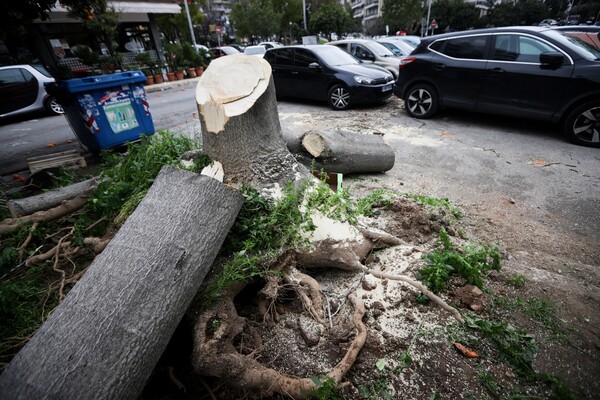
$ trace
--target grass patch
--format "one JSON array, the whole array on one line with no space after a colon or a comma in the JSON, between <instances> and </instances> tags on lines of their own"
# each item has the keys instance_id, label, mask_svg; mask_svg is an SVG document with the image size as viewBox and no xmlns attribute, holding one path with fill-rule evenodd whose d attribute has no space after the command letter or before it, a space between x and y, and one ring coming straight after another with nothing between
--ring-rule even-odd
<instances>
[{"instance_id":1,"label":"grass patch","mask_svg":"<svg viewBox=\"0 0 600 400\"><path fill-rule=\"evenodd\" d=\"M508 278L507 283L516 288L520 288L524 286L526 282L526 277L520 274L516 274L518 275L513 275Z\"/></svg>"},{"instance_id":2,"label":"grass patch","mask_svg":"<svg viewBox=\"0 0 600 400\"><path fill-rule=\"evenodd\" d=\"M459 208L458 208L451 203L448 198L438 198L420 195L412 194L405 194L410 198L422 204L435 208L443 209L447 211L457 219L459 219L462 217L462 213Z\"/></svg>"},{"instance_id":3,"label":"grass patch","mask_svg":"<svg viewBox=\"0 0 600 400\"><path fill-rule=\"evenodd\" d=\"M438 248L432 252L424 255L423 258L428 265L419 271L420 277L425 285L433 291L437 293L446 288L448 282L452 274L457 274L467 280L467 282L480 288L483 288L483 278L492 270L500 271L500 255L497 249L479 244L466 246L466 247L455 249L446 231L442 228L439 234Z\"/></svg>"},{"instance_id":4,"label":"grass patch","mask_svg":"<svg viewBox=\"0 0 600 400\"><path fill-rule=\"evenodd\" d=\"M525 299L518 297L512 300L505 297L498 296L493 298L494 304L508 310L518 310L531 319L538 322L548 330L555 334L560 334L562 331L560 320L557 315L557 308L555 303L542 299L533 298Z\"/></svg>"}]
</instances>

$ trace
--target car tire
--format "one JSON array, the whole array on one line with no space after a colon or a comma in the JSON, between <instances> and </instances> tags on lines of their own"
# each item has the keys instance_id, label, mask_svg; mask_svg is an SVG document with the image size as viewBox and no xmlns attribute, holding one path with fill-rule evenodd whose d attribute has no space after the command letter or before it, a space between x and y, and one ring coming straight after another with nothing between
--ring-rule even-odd
<instances>
[{"instance_id":1,"label":"car tire","mask_svg":"<svg viewBox=\"0 0 600 400\"><path fill-rule=\"evenodd\" d=\"M595 100L581 105L572 110L565 121L564 131L570 141L576 144L591 147L600 147L600 101Z\"/></svg>"},{"instance_id":2,"label":"car tire","mask_svg":"<svg viewBox=\"0 0 600 400\"><path fill-rule=\"evenodd\" d=\"M56 98L55 98L51 96L49 97L48 97L45 103L45 107L48 113L52 114L53 115L59 115L64 113L64 111L61 105L57 102Z\"/></svg>"},{"instance_id":3,"label":"car tire","mask_svg":"<svg viewBox=\"0 0 600 400\"><path fill-rule=\"evenodd\" d=\"M436 114L439 108L439 100L437 92L431 85L425 84L416 84L408 89L407 94L405 97L405 108L409 115L414 118L425 119L430 118Z\"/></svg>"},{"instance_id":4,"label":"car tire","mask_svg":"<svg viewBox=\"0 0 600 400\"><path fill-rule=\"evenodd\" d=\"M334 110L345 110L349 108L351 99L350 94L346 86L340 84L336 84L328 91L327 100L330 107Z\"/></svg>"}]
</instances>

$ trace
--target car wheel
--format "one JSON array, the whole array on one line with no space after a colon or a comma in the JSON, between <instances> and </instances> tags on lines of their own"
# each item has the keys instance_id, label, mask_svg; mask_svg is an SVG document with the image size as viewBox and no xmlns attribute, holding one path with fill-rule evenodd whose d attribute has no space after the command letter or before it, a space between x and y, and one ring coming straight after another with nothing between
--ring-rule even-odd
<instances>
[{"instance_id":1,"label":"car wheel","mask_svg":"<svg viewBox=\"0 0 600 400\"><path fill-rule=\"evenodd\" d=\"M335 85L329 90L327 99L329 104L332 109L337 110L343 110L347 109L350 105L350 94L348 90L345 86L339 84Z\"/></svg>"},{"instance_id":2,"label":"car wheel","mask_svg":"<svg viewBox=\"0 0 600 400\"><path fill-rule=\"evenodd\" d=\"M570 113L565 122L564 130L569 140L577 144L592 147L600 147L600 101L593 101L584 104L576 108Z\"/></svg>"},{"instance_id":3,"label":"car wheel","mask_svg":"<svg viewBox=\"0 0 600 400\"><path fill-rule=\"evenodd\" d=\"M405 108L409 115L415 118L428 119L438 112L439 105L437 91L432 86L425 84L417 84L409 89L405 101Z\"/></svg>"},{"instance_id":4,"label":"car wheel","mask_svg":"<svg viewBox=\"0 0 600 400\"><path fill-rule=\"evenodd\" d=\"M45 106L46 109L50 114L57 115L65 113L62 107L57 101L54 97L49 97L46 101Z\"/></svg>"}]
</instances>

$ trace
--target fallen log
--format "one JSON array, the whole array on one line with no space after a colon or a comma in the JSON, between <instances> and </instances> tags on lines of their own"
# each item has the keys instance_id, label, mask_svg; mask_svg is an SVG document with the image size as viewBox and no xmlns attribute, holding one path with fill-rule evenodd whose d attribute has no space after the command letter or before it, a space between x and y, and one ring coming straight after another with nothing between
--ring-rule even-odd
<instances>
[{"instance_id":1,"label":"fallen log","mask_svg":"<svg viewBox=\"0 0 600 400\"><path fill-rule=\"evenodd\" d=\"M331 172L347 174L360 173L376 173L388 171L395 165L395 154L392 148L385 143L381 135L362 134L339 130L329 130L327 131L309 131L300 136L284 135L288 150L297 157L298 161L306 166L327 172Z\"/></svg>"},{"instance_id":2,"label":"fallen log","mask_svg":"<svg viewBox=\"0 0 600 400\"><path fill-rule=\"evenodd\" d=\"M164 166L144 199L104 250L93 262L86 273L28 343L17 355L0 376L0 391L3 399L134 399L138 397L158 360L210 267L243 202L240 194L211 178Z\"/></svg>"},{"instance_id":3,"label":"fallen log","mask_svg":"<svg viewBox=\"0 0 600 400\"><path fill-rule=\"evenodd\" d=\"M33 196L20 199L10 200L6 202L13 218L17 218L23 216L32 214L38 211L45 210L56 207L64 201L72 199L79 196L87 196L96 188L98 181L94 178L88 180L52 190Z\"/></svg>"}]
</instances>

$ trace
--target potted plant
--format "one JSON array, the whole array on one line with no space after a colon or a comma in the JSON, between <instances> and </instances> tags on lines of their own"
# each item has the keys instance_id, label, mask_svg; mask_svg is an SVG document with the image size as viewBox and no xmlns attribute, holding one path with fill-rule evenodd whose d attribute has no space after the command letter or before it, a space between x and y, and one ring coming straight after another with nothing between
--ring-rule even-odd
<instances>
[{"instance_id":1,"label":"potted plant","mask_svg":"<svg viewBox=\"0 0 600 400\"><path fill-rule=\"evenodd\" d=\"M140 64L142 71L147 78L146 85L151 85L155 83L155 79L154 77L155 73L152 67L154 63L149 53L147 52L141 52L136 54L135 58L136 62Z\"/></svg>"}]
</instances>

